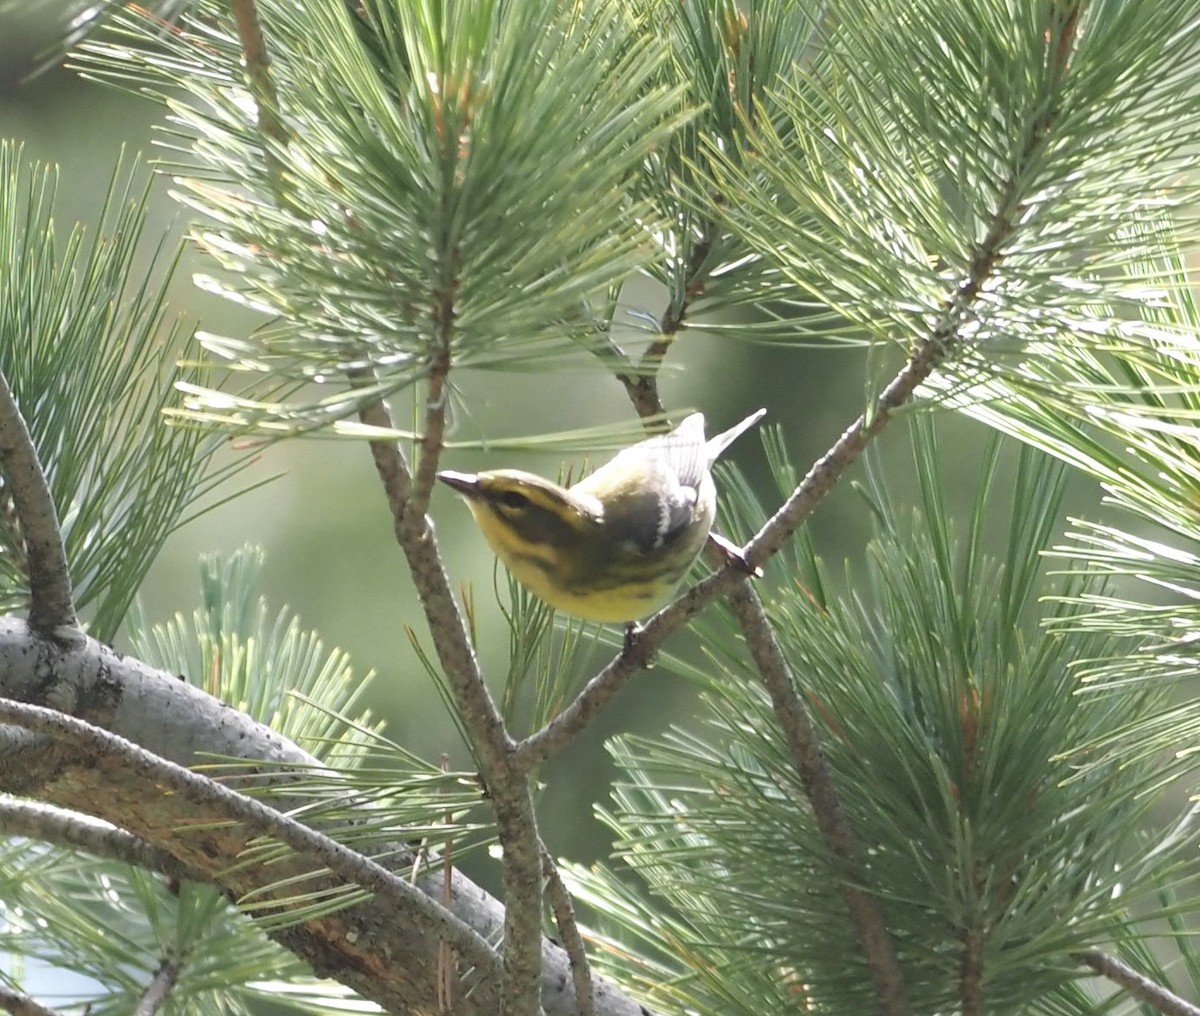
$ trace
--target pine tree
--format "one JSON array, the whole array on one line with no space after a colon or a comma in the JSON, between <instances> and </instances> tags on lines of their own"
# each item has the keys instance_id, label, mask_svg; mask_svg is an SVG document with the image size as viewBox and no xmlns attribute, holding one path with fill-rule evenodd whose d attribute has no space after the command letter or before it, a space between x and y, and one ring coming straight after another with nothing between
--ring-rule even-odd
<instances>
[{"instance_id":1,"label":"pine tree","mask_svg":"<svg viewBox=\"0 0 1200 1016\"><path fill-rule=\"evenodd\" d=\"M159 98L175 187L217 289L262 318L248 335L172 334L165 299L174 256L142 234L146 198L137 170L117 169L97 236L55 234L53 173L0 143L0 648L0 1005L10 1012L624 1014L1200 1012L1194 813L1195 695L1200 479L1200 321L1184 260L1196 243L1200 22L1192 0L748 0L602 0L582 5L540 0L172 0L153 10L112 2L88 9L68 43L84 72ZM846 407L842 434L802 473L780 427L763 428L774 489L722 468L720 525L755 571L714 553L672 604L625 634L559 617L511 584L496 603L457 595L433 528L431 497L454 413L470 411L469 379L509 372L619 384L639 426L674 417L659 388L677 345L702 332L769 347L867 348L863 404ZM397 744L364 708L352 661L255 594L260 552L205 559L195 615L146 618L135 596L167 535L245 476L219 454L230 434L257 442L337 435L348 455L370 455L427 624L411 640L461 734L468 765L457 771ZM620 776L600 812L615 844L611 863L587 866L553 856L539 804L548 769L653 664L696 688L701 715L653 736L618 734L609 745ZM874 525L863 563L839 577L805 524L844 475L856 481ZM950 510L948 420L968 416L991 430L969 514ZM42 963L89 977L90 998L34 1000L25 970ZM507 673L484 673L474 620L502 609L510 634ZM1094 520L1063 518L1063 488L1071 475L1100 483ZM500 874L494 898L458 868L490 849ZM632 440L629 426L554 436L560 448ZM904 461L876 456L873 441L891 429L908 433ZM652 307L631 287L639 274L654 282Z\"/></svg>"}]
</instances>

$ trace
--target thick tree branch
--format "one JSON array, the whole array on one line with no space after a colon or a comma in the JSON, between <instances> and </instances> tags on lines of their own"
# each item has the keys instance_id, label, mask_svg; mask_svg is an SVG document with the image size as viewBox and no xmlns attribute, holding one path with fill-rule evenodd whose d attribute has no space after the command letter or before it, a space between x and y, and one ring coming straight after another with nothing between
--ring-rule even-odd
<instances>
[{"instance_id":1,"label":"thick tree branch","mask_svg":"<svg viewBox=\"0 0 1200 1016\"><path fill-rule=\"evenodd\" d=\"M283 737L179 679L87 639L67 647L35 635L18 619L0 617L0 694L77 712L153 753L185 766L217 757L246 759L246 769L235 778L262 783L287 781L287 772L320 766L320 762ZM237 864L253 834L242 825L211 827L212 806L178 793L164 793L154 777L126 764L101 764L96 756L17 728L0 726L0 791L33 797L108 820L178 859L200 879L212 882L234 900L288 876L314 870L311 860L298 869ZM332 977L392 1011L435 1011L438 933L416 911L373 898L320 918L268 934L325 976ZM450 911L488 942L499 942L506 914L502 905L457 871L450 889ZM578 1016L567 953L539 935L541 954L541 1002L548 1016ZM498 981L480 980L467 969L456 1000L456 1016L495 1016L500 1004ZM605 980L593 978L598 1016L640 1016L640 1006ZM425 870L414 877L413 886L440 905L446 886L439 870ZM412 858L402 844L380 846L380 855L408 878ZM305 887L333 892L347 883L337 877L317 875ZM314 804L304 796L271 797L280 811Z\"/></svg>"},{"instance_id":2,"label":"thick tree branch","mask_svg":"<svg viewBox=\"0 0 1200 1016\"><path fill-rule=\"evenodd\" d=\"M31 436L6 377L0 371L0 468L13 503L25 547L31 599L29 622L39 632L50 634L59 628L77 626L72 589L60 525L51 493Z\"/></svg>"},{"instance_id":3,"label":"thick tree branch","mask_svg":"<svg viewBox=\"0 0 1200 1016\"><path fill-rule=\"evenodd\" d=\"M50 709L0 698L0 721L14 724L68 746L71 753L86 753L97 768L124 765L154 782L160 793L172 792L215 811L210 820L237 822L255 834L274 837L300 854L317 860L350 884L358 885L402 910L414 912L485 975L495 959L489 944L475 931L407 881L348 847L252 798L246 797L211 779L153 754L131 742L84 721ZM285 886L281 895L272 893L284 906L289 888Z\"/></svg>"},{"instance_id":4,"label":"thick tree branch","mask_svg":"<svg viewBox=\"0 0 1200 1016\"><path fill-rule=\"evenodd\" d=\"M1097 949L1090 949L1072 955L1074 960L1124 988L1136 999L1166 1016L1200 1016L1200 1007L1191 1003L1151 980L1122 961Z\"/></svg>"}]
</instances>

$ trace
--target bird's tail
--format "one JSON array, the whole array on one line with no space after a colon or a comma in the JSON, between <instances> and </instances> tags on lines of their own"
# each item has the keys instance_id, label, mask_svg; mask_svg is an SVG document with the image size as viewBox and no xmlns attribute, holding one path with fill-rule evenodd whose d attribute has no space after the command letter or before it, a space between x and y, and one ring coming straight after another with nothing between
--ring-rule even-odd
<instances>
[{"instance_id":1,"label":"bird's tail","mask_svg":"<svg viewBox=\"0 0 1200 1016\"><path fill-rule=\"evenodd\" d=\"M739 423L725 431L707 440L705 447L709 463L714 462L723 452L730 445L744 432L757 423L766 413L765 408L760 408Z\"/></svg>"}]
</instances>

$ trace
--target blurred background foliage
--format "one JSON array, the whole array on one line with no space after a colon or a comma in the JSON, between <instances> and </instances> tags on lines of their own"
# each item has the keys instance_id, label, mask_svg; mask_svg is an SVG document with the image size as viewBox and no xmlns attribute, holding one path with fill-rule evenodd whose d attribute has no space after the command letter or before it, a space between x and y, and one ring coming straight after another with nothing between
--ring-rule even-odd
<instances>
[{"instance_id":1,"label":"blurred background foliage","mask_svg":"<svg viewBox=\"0 0 1200 1016\"><path fill-rule=\"evenodd\" d=\"M289 606L330 645L346 649L359 672L377 672L363 703L386 722L389 736L428 759L449 751L454 765L466 762L456 731L407 642L403 627L423 625L366 447L342 441L292 440L265 447L237 484L274 480L199 518L169 540L140 597L145 617L153 621L192 611L198 598L197 563L202 553L228 554L250 541L268 551L261 590L275 607ZM159 105L86 80L59 66L33 73L77 6L65 0L0 4L0 135L24 142L26 158L59 166L59 227L92 220L122 150L154 159ZM685 330L671 349L660 386L667 409L699 408L718 430L758 405L765 405L801 468L822 453L865 404L874 382L889 374L862 349L811 349L761 345ZM609 855L610 838L593 814L594 803L607 799L613 769L602 743L614 733L653 734L695 713L694 690L659 669L639 678L581 741L554 762L540 813L550 849L584 863ZM632 410L619 384L591 373L543 378L503 372L461 379L465 437L523 435L630 420ZM480 645L502 654L506 642L491 590L504 584L465 510L443 489L431 507L452 576L474 584ZM844 574L841 561L861 564L869 531L867 502L845 483L821 507L810 526L813 543L835 577ZM194 250L186 250L171 289L172 304L185 322L224 335L243 335L256 321L229 302L205 293L191 281L202 262ZM987 438L982 426L955 414L939 414L943 447L956 449L945 466L948 490L956 492L949 514L965 518L973 497L978 458ZM912 499L918 489L903 428L891 428L874 451L897 503ZM447 466L465 470L502 464L555 475L561 455L470 452L447 455ZM170 180L159 178L154 186L148 235L183 234L185 214L170 197ZM1099 518L1098 485L1072 476L1066 500L1066 514ZM768 484L764 454L753 438L741 441L733 456L760 490ZM665 306L666 290L645 281L628 301L658 316ZM677 636L670 649L687 658L686 634ZM502 674L502 660L484 658L485 669Z\"/></svg>"}]
</instances>

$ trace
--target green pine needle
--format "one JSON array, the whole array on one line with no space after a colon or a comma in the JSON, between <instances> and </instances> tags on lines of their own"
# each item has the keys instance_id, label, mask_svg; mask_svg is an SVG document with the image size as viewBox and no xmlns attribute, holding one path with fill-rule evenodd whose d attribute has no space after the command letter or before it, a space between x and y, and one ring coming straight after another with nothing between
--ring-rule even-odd
<instances>
[{"instance_id":1,"label":"green pine needle","mask_svg":"<svg viewBox=\"0 0 1200 1016\"><path fill-rule=\"evenodd\" d=\"M915 1011L950 1011L957 1003L968 941L976 941L989 1009L1021 1012L1062 990L1078 972L1070 954L1105 940L1126 924L1131 907L1151 914L1157 877L1177 867L1195 833L1186 822L1146 844L1141 831L1165 785L1159 754L1138 750L1146 739L1161 746L1164 691L1146 683L1092 691L1081 682L1076 660L1120 659L1137 647L1104 633L1045 629L1040 619L1060 613L1036 564L1056 533L1064 469L1029 452L1018 457L1005 545L998 559L985 552L985 536L997 529L987 494L999 488L998 457L984 457L975 514L962 539L945 512L938 445L928 421L915 418L914 444L923 500L919 515L892 506L881 481L869 487L879 534L871 544L869 580L854 597L819 600L787 582L766 597L776 628L821 740L862 852L866 888L877 897L896 945ZM765 694L739 654L719 650L731 640L713 631L708 675L699 676L709 716L700 731L676 729L661 739L620 738L612 748L625 777L614 787L615 808L608 815L621 855L654 898L638 905L673 920L669 949L638 944L640 921L625 889L600 872L582 880L622 941L604 961L645 988L647 1003L671 1011L779 1012L782 995L829 1013L865 1011L874 1005L869 980L836 883L836 868L817 829ZM658 991L643 977L657 963L675 972ZM1058 589L1086 589L1080 576L1066 576ZM1187 728L1175 725L1176 745L1186 744ZM1183 710L1194 724L1200 711L1194 702Z\"/></svg>"}]
</instances>

